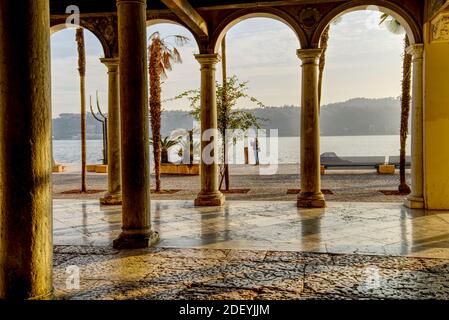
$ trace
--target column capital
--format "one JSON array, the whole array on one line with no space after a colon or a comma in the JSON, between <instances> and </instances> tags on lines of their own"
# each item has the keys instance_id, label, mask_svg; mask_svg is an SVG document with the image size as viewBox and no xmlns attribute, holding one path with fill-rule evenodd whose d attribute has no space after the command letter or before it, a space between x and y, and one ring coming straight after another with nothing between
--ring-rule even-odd
<instances>
[{"instance_id":1,"label":"column capital","mask_svg":"<svg viewBox=\"0 0 449 320\"><path fill-rule=\"evenodd\" d=\"M116 2L118 7L121 4L136 4L145 5L145 6L147 5L146 0L117 0Z\"/></svg>"},{"instance_id":2,"label":"column capital","mask_svg":"<svg viewBox=\"0 0 449 320\"><path fill-rule=\"evenodd\" d=\"M194 56L196 60L200 63L201 66L208 65L213 65L217 64L220 60L220 58L218 54L195 54Z\"/></svg>"},{"instance_id":3,"label":"column capital","mask_svg":"<svg viewBox=\"0 0 449 320\"><path fill-rule=\"evenodd\" d=\"M422 44L415 44L406 48L406 52L413 57L414 60L419 59L423 59L424 49L424 45Z\"/></svg>"},{"instance_id":4,"label":"column capital","mask_svg":"<svg viewBox=\"0 0 449 320\"><path fill-rule=\"evenodd\" d=\"M110 71L115 71L118 69L119 63L119 58L100 58L100 62L104 64L108 69Z\"/></svg>"},{"instance_id":5,"label":"column capital","mask_svg":"<svg viewBox=\"0 0 449 320\"><path fill-rule=\"evenodd\" d=\"M323 50L318 48L316 49L298 49L297 51L297 55L300 60L304 63L302 64L307 64L318 63L318 61L322 54Z\"/></svg>"}]
</instances>

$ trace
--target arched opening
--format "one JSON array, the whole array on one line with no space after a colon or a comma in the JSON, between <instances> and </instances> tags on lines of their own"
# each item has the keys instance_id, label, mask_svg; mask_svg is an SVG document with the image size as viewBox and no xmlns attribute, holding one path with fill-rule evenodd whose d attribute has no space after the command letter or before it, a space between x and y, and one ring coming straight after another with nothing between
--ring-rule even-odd
<instances>
[{"instance_id":1,"label":"arched opening","mask_svg":"<svg viewBox=\"0 0 449 320\"><path fill-rule=\"evenodd\" d=\"M410 88L412 79L403 78L404 74L411 76L411 61L404 73L404 47L419 41L419 35L406 17L402 16L391 9L374 6L362 6L347 8L343 7L333 13L335 17L320 27L321 32L329 27L320 40L319 44L325 51L325 64L323 74L320 121L321 131L321 164L325 166L328 173L332 170L343 169L351 170L351 174L364 172L355 169L373 170L370 176L365 175L363 179L353 177L341 178L340 185L346 185L344 192L349 192L355 201L365 201L369 198L376 198L401 202L406 194L395 193L400 183L399 175L401 140L401 104L404 86ZM408 136L406 147L406 168L405 181L410 187L411 145L411 136ZM324 187L339 188L330 174L322 177ZM397 21L404 28L402 33L399 27L395 33L388 25L392 21ZM411 111L411 100L407 121L410 129ZM382 16L385 12L390 17L382 23ZM408 36L409 44L405 45L404 37ZM392 173L380 175L375 172L376 168L381 173ZM362 194L361 189L367 194Z\"/></svg>"},{"instance_id":2,"label":"arched opening","mask_svg":"<svg viewBox=\"0 0 449 320\"><path fill-rule=\"evenodd\" d=\"M282 23L286 26L291 29L296 36L298 43L298 48L303 47L307 40L306 36L301 28L294 19L293 19L287 14L282 11L272 8L265 11L256 11L246 10L238 11L225 19L221 23L212 37L211 43L212 43L214 52L218 52L223 38L231 28L240 23L246 20L254 18L264 18L276 20Z\"/></svg>"},{"instance_id":3,"label":"arched opening","mask_svg":"<svg viewBox=\"0 0 449 320\"><path fill-rule=\"evenodd\" d=\"M299 119L298 104L300 100L300 62L296 55L296 51L301 45L301 38L293 24L288 23L287 18L283 18L267 12L257 13L240 12L234 16L223 22L214 36L214 50L223 58L222 41L225 35L226 59L226 76L229 82L227 94L232 97L240 94L244 95L227 108L232 119L226 124L225 116L220 113L220 104L223 105L223 95L217 90L218 129L234 131L227 134L221 131L218 146L221 171L219 184L222 191L226 193L227 199L242 199L241 193L246 194L245 198L253 200L259 198L281 198L286 195L288 182L283 193L273 178L279 167L290 162L290 168L297 173L298 154L286 151L291 148L299 150L299 141L296 146L286 137L299 135ZM220 61L217 65L216 81L219 89L223 86L223 65ZM252 121L249 125L241 118L251 119L250 116L254 117L263 131L258 132L257 127ZM223 152L225 145L222 138L227 135L227 155ZM289 182L294 189L296 176ZM225 177L228 170L229 180Z\"/></svg>"},{"instance_id":4,"label":"arched opening","mask_svg":"<svg viewBox=\"0 0 449 320\"><path fill-rule=\"evenodd\" d=\"M380 12L389 15L398 21L403 27L410 40L411 44L420 43L422 42L422 31L419 25L414 18L407 13L404 9L390 2L380 1L365 1L368 3L361 5L355 5L352 3L343 4L330 12L326 16L320 23L314 34L312 42L314 44L318 44L323 32L330 23L349 13L359 11Z\"/></svg>"},{"instance_id":5,"label":"arched opening","mask_svg":"<svg viewBox=\"0 0 449 320\"><path fill-rule=\"evenodd\" d=\"M52 112L53 116L53 159L55 163L63 166L58 169L68 173L66 175L53 174L54 194L55 198L65 198L67 193L73 193L75 189L79 190L81 183L81 145L80 134L81 130L80 121L81 106L80 83L80 77L78 69L78 54L75 28L65 28L65 24L51 27ZM103 131L102 124L93 118L90 109L90 97L92 97L93 110L98 116L96 92L98 92L98 100L102 112L107 116L108 110L108 85L107 70L100 60L104 55L104 48L100 40L93 32L84 28L86 60L85 91L86 105L86 151L87 165L102 164L105 155L103 151ZM96 196L100 196L100 191L106 191L106 187L89 173L87 177L88 189L97 189Z\"/></svg>"}]
</instances>

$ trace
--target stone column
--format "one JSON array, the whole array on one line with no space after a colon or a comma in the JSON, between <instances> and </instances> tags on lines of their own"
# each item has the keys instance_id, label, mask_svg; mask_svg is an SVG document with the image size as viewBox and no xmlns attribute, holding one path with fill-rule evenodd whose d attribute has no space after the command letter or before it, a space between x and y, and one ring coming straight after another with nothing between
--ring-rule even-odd
<instances>
[{"instance_id":1,"label":"stone column","mask_svg":"<svg viewBox=\"0 0 449 320\"><path fill-rule=\"evenodd\" d=\"M107 123L108 127L108 134L107 138L108 144L108 191L104 198L99 199L102 205L120 205L122 202L121 192L120 161L120 116L119 97L118 68L119 58L103 58L99 60L108 68L108 119Z\"/></svg>"},{"instance_id":2,"label":"stone column","mask_svg":"<svg viewBox=\"0 0 449 320\"><path fill-rule=\"evenodd\" d=\"M52 297L52 184L51 179L52 161L51 136L50 45L50 31L49 0L31 0L13 1L1 0L0 5L0 183L0 299L43 299Z\"/></svg>"},{"instance_id":3,"label":"stone column","mask_svg":"<svg viewBox=\"0 0 449 320\"><path fill-rule=\"evenodd\" d=\"M122 202L122 232L113 244L115 248L132 248L147 247L157 241L158 237L157 233L151 231L150 212L150 177L148 92L146 37L146 1L142 0L117 0L118 24L119 68L120 90L121 160Z\"/></svg>"},{"instance_id":4,"label":"stone column","mask_svg":"<svg viewBox=\"0 0 449 320\"><path fill-rule=\"evenodd\" d=\"M194 202L195 206L221 206L224 202L224 196L219 190L217 143L218 132L217 129L217 117L216 94L215 77L216 65L219 59L217 54L200 54L195 56L201 67L201 160L201 190Z\"/></svg>"},{"instance_id":5,"label":"stone column","mask_svg":"<svg viewBox=\"0 0 449 320\"><path fill-rule=\"evenodd\" d=\"M301 110L301 133L300 142L301 140L300 153L301 190L297 200L297 206L307 208L311 207L316 208L325 207L325 201L321 189L320 182L321 178L320 171L320 138L319 115L318 81L319 65L319 59L322 53L322 49L305 49L296 51L298 56L302 62L302 89L301 93L302 97Z\"/></svg>"},{"instance_id":6,"label":"stone column","mask_svg":"<svg viewBox=\"0 0 449 320\"><path fill-rule=\"evenodd\" d=\"M412 192L406 199L404 203L406 207L413 208L424 208L423 185L424 187L423 156L423 106L424 102L423 87L423 62L424 44L416 44L407 48L407 53L412 56L413 71L412 80L412 93L411 136L412 141L411 148L411 153L412 157L411 162Z\"/></svg>"}]
</instances>

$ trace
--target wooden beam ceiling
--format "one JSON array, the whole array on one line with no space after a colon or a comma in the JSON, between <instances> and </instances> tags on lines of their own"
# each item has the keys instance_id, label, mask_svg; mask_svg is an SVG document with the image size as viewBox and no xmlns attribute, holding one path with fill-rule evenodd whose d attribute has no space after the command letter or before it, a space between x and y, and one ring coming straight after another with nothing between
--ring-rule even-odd
<instances>
[{"instance_id":1,"label":"wooden beam ceiling","mask_svg":"<svg viewBox=\"0 0 449 320\"><path fill-rule=\"evenodd\" d=\"M207 25L205 21L202 17L190 4L187 0L160 0L188 26L197 34L201 36L208 37L208 32Z\"/></svg>"}]
</instances>

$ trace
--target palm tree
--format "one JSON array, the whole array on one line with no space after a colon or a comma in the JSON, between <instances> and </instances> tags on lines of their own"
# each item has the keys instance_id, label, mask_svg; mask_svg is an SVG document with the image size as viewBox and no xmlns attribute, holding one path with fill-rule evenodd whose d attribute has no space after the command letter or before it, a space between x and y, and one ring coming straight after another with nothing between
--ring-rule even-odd
<instances>
[{"instance_id":1,"label":"palm tree","mask_svg":"<svg viewBox=\"0 0 449 320\"><path fill-rule=\"evenodd\" d=\"M161 137L160 133L161 125L161 78L166 78L166 71L171 71L174 63L183 63L179 52L175 46L181 46L188 42L189 38L179 35L168 36L161 39L159 32L155 32L149 37L150 43L148 48L149 58L150 96L149 100L152 134L152 139L156 142L153 146L153 152L155 165L156 187L156 192L160 192L161 190L160 168L161 156ZM174 45L170 42L170 38L174 38Z\"/></svg>"},{"instance_id":2,"label":"palm tree","mask_svg":"<svg viewBox=\"0 0 449 320\"><path fill-rule=\"evenodd\" d=\"M168 152L170 148L179 144L180 142L180 137L176 138L170 138L170 136L168 136L164 138L161 138L160 142L161 148L161 163L169 163L168 158ZM154 145L154 141L150 138L150 145Z\"/></svg>"},{"instance_id":3,"label":"palm tree","mask_svg":"<svg viewBox=\"0 0 449 320\"><path fill-rule=\"evenodd\" d=\"M85 53L84 31L82 27L76 29L76 38L78 53L78 67L80 78L80 87L81 109L81 192L87 192L86 173L86 109L85 86L86 60Z\"/></svg>"},{"instance_id":4,"label":"palm tree","mask_svg":"<svg viewBox=\"0 0 449 320\"><path fill-rule=\"evenodd\" d=\"M328 47L328 42L330 37L330 33L331 25L335 25L339 23L342 19L338 17L331 22L333 23L328 24L328 25L323 32L320 39L320 48L322 49L322 53L320 57L319 64L319 72L318 87L318 91L319 103L321 102L322 92L322 88L324 73L324 71L326 63L326 54Z\"/></svg>"},{"instance_id":5,"label":"palm tree","mask_svg":"<svg viewBox=\"0 0 449 320\"><path fill-rule=\"evenodd\" d=\"M326 61L326 53L328 48L328 44L330 33L330 24L329 24L324 31L321 37L320 42L320 48L322 49L322 53L320 57L319 64L319 69L318 90L318 95L319 103L321 102L322 92L322 86Z\"/></svg>"},{"instance_id":6,"label":"palm tree","mask_svg":"<svg viewBox=\"0 0 449 320\"><path fill-rule=\"evenodd\" d=\"M381 17L380 24L385 24L389 31L395 34L405 34L404 41L403 70L402 86L401 109L400 139L400 183L398 189L400 193L408 194L412 191L406 182L405 168L406 162L406 147L410 109L411 95L411 79L412 57L404 50L410 46L410 41L401 23L387 14L383 14Z\"/></svg>"},{"instance_id":7,"label":"palm tree","mask_svg":"<svg viewBox=\"0 0 449 320\"><path fill-rule=\"evenodd\" d=\"M168 156L168 152L171 147L178 145L180 139L171 139L168 136L160 140L161 146L161 162L164 163L169 163Z\"/></svg>"},{"instance_id":8,"label":"palm tree","mask_svg":"<svg viewBox=\"0 0 449 320\"><path fill-rule=\"evenodd\" d=\"M222 80L222 84L223 88L222 93L222 100L223 106L227 106L227 72L226 49L226 35L224 35L221 44L221 50ZM227 145L227 139L223 137L223 157L224 159L223 164L223 168L221 172L222 178L220 182L220 190L224 177L225 185L225 190L228 191L230 187L229 182L229 172L228 157L226 143ZM222 120L226 123L229 122L225 114L225 118Z\"/></svg>"}]
</instances>

